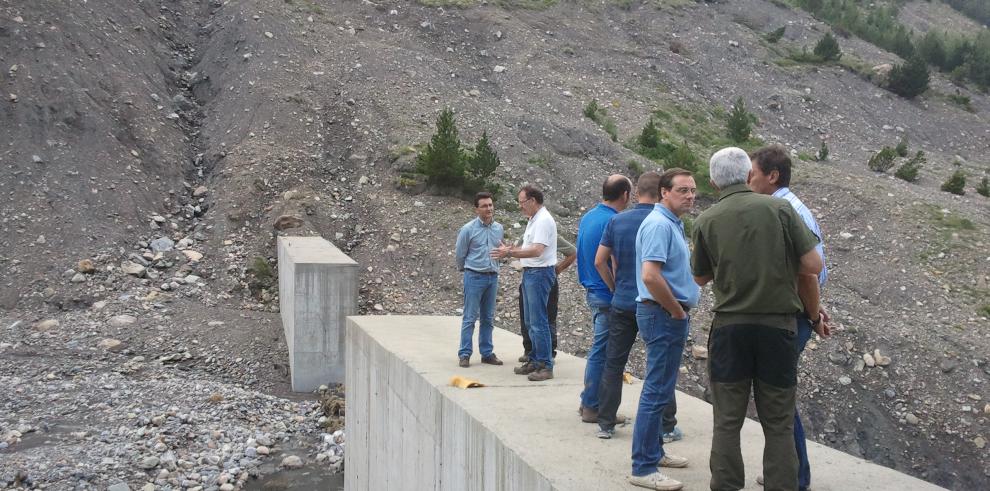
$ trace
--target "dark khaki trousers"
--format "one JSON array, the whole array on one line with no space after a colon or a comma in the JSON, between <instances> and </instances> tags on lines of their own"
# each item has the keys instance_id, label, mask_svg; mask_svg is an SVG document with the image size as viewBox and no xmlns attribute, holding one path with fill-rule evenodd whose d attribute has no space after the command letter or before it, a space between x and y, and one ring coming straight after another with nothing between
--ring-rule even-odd
<instances>
[{"instance_id":1,"label":"dark khaki trousers","mask_svg":"<svg viewBox=\"0 0 990 491\"><path fill-rule=\"evenodd\" d=\"M720 491L738 490L745 487L745 474L740 445L740 431L745 420L751 390L765 438L763 462L764 484L765 491L796 491L798 487L798 462L793 439L793 423L796 389L796 353L793 340L794 334L783 329L757 325L731 325L712 329L709 339L709 369L714 417L713 436L710 464L712 476L710 489Z\"/></svg>"}]
</instances>

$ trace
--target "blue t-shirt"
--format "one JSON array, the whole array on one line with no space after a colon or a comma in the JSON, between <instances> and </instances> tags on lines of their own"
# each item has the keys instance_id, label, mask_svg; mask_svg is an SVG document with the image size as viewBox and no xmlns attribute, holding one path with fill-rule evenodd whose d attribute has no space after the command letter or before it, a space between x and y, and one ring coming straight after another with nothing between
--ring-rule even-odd
<instances>
[{"instance_id":1,"label":"blue t-shirt","mask_svg":"<svg viewBox=\"0 0 990 491\"><path fill-rule=\"evenodd\" d=\"M638 292L636 280L637 274L636 247L636 236L642 222L654 209L654 204L639 204L634 208L627 210L612 217L607 224L601 240L600 245L610 248L615 262L615 287L611 304L614 308L630 312L635 311L636 299Z\"/></svg>"},{"instance_id":2,"label":"blue t-shirt","mask_svg":"<svg viewBox=\"0 0 990 491\"><path fill-rule=\"evenodd\" d=\"M690 265L690 255L682 222L677 216L663 205L658 203L648 217L643 221L636 237L636 278L638 293L637 301L650 300L657 301L650 294L642 280L642 261L654 261L662 263L661 273L677 301L691 307L698 305L700 289L694 281Z\"/></svg>"},{"instance_id":3,"label":"blue t-shirt","mask_svg":"<svg viewBox=\"0 0 990 491\"><path fill-rule=\"evenodd\" d=\"M612 293L602 279L595 268L594 262L598 246L600 242L605 228L610 218L618 214L616 210L600 202L598 205L588 211L581 219L578 226L577 243L577 265L579 281L588 292L593 294L608 302L612 301Z\"/></svg>"}]
</instances>

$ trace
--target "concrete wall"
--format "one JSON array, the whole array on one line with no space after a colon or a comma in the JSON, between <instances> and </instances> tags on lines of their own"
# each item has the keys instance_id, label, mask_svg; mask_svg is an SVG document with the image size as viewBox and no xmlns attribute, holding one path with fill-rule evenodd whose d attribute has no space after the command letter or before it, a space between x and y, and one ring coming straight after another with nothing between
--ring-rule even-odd
<instances>
[{"instance_id":1,"label":"concrete wall","mask_svg":"<svg viewBox=\"0 0 990 491\"><path fill-rule=\"evenodd\" d=\"M313 391L323 384L344 381L345 316L357 313L357 294L358 264L322 237L278 237L278 248L280 311L289 353L292 390L300 392Z\"/></svg>"},{"instance_id":2,"label":"concrete wall","mask_svg":"<svg viewBox=\"0 0 990 491\"><path fill-rule=\"evenodd\" d=\"M476 349L470 369L459 368L457 355L460 321L457 317L369 316L348 318L346 357L347 412L346 417L345 490L592 490L635 489L629 483L632 426L619 427L613 440L596 439L597 425L582 423L576 414L586 361L563 353L557 356L554 380L536 384L512 373L512 366L480 365ZM934 485L809 441L813 490L940 490ZM678 422L686 439L664 446L668 452L689 458L688 469L665 469L665 473L685 483L685 489L707 489L710 478L708 460L710 449L712 418L711 405L678 392ZM747 470L746 489L761 490L754 478L761 472L763 437L759 423L749 420L742 429L743 457ZM503 359L515 359L522 351L520 336L496 328L494 335L495 352ZM638 382L624 386L620 413L634 416L641 386ZM486 388L460 389L447 385L452 375L464 375L486 384Z\"/></svg>"}]
</instances>

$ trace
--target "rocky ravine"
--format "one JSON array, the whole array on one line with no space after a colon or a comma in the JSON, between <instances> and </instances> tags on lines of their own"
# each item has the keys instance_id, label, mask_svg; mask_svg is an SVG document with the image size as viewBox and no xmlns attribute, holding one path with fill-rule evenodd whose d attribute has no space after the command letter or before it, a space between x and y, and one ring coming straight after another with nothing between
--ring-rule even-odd
<instances>
[{"instance_id":1,"label":"rocky ravine","mask_svg":"<svg viewBox=\"0 0 990 491\"><path fill-rule=\"evenodd\" d=\"M832 339L814 343L801 362L801 404L811 438L954 489L979 489L988 475L987 314L979 309L988 303L988 201L970 191L962 199L937 191L957 155L974 176L986 170L987 97L972 92L974 114L929 94L913 102L903 101L841 67L780 67L759 35L786 22L786 43L811 45L827 28L806 15L757 0L657 8L654 3L559 5L543 11L491 5L457 9L396 2L250 0L246 2L141 1L130 4L94 0L66 7L55 1L0 4L0 84L4 85L1 126L0 279L0 378L10 390L2 402L0 475L6 482L55 487L130 485L236 487L273 472L290 454L324 471L340 460L331 423L314 398L289 395L273 279L274 224L281 215L301 219L288 233L321 234L363 263L360 305L364 313L457 314L461 286L449 258L456 229L470 217L470 206L454 198L405 194L394 187L398 174L413 162L405 147L427 141L438 109L453 106L466 142L488 130L504 162L498 177L511 188L527 181L544 185L563 231L574 234L579 213L593 204L602 179L636 157L579 114L590 98L606 103L622 141L635 136L654 108L672 112L699 131L719 128L716 110L741 95L760 118L759 135L809 153L826 137L833 154L828 163L799 163L794 189L821 218L832 273L825 300L840 328ZM867 156L904 135L930 158L917 185L868 172ZM562 349L580 354L589 346L588 316L573 271L562 276ZM698 310L680 388L703 395L706 308ZM516 274L508 271L501 283L499 327L518 329L513 312ZM859 40L842 40L843 50L873 64L896 58ZM511 227L522 219L505 200L497 218ZM637 346L630 369L642 373L642 350ZM497 347L505 360L518 356L517 347ZM948 81L936 78L936 90L949 91Z\"/></svg>"}]
</instances>

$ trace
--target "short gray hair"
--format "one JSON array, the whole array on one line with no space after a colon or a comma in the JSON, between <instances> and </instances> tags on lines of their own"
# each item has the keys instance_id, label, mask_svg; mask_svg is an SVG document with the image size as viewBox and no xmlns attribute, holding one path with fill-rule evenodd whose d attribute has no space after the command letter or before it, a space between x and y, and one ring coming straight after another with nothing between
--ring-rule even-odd
<instances>
[{"instance_id":1,"label":"short gray hair","mask_svg":"<svg viewBox=\"0 0 990 491\"><path fill-rule=\"evenodd\" d=\"M734 184L745 184L752 166L751 161L747 153L742 149L735 147L728 147L720 150L713 154L710 160L710 176L712 181L717 188L723 189Z\"/></svg>"}]
</instances>

